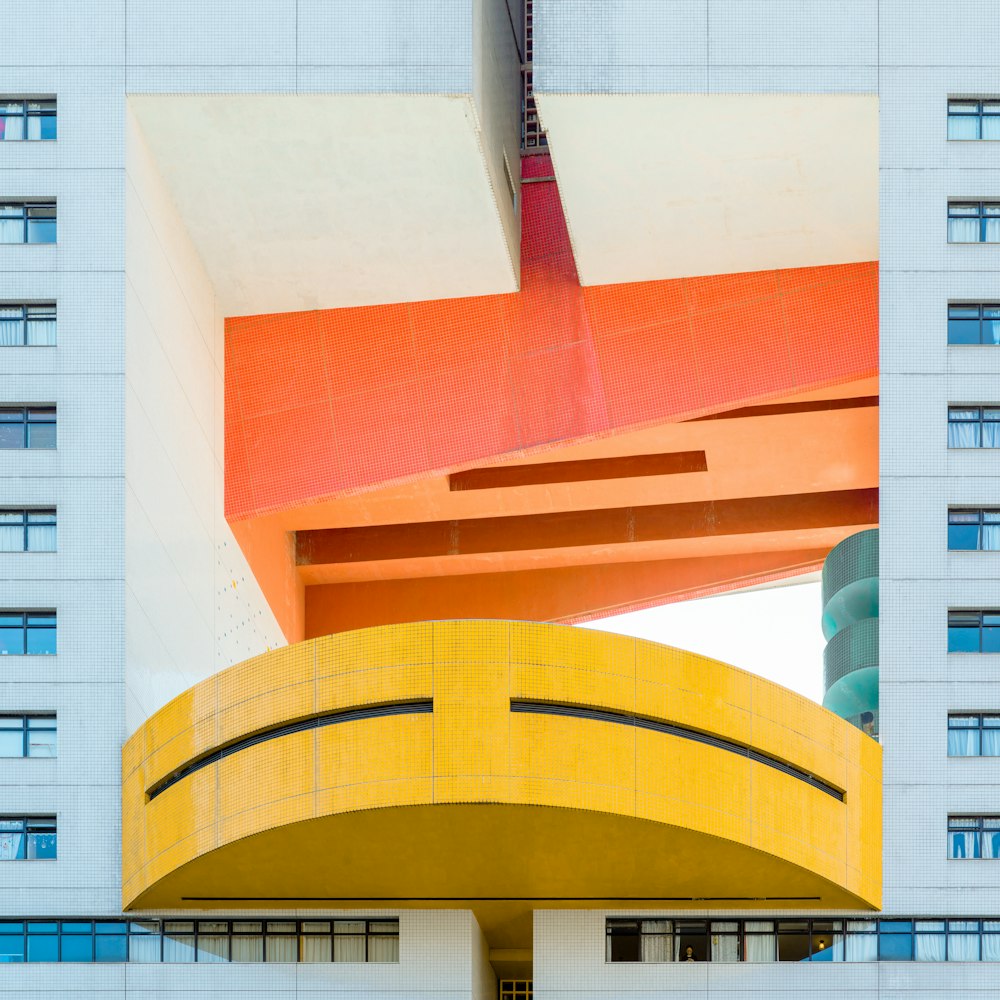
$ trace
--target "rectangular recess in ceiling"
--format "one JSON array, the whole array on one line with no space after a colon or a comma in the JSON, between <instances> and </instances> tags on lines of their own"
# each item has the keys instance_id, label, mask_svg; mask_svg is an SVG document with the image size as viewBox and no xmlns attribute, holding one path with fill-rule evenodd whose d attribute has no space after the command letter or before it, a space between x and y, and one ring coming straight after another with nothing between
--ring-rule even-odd
<instances>
[{"instance_id":1,"label":"rectangular recess in ceiling","mask_svg":"<svg viewBox=\"0 0 1000 1000\"><path fill-rule=\"evenodd\" d=\"M456 491L502 488L537 485L668 475L708 471L705 451L680 452L625 456L596 459L508 466L482 467L451 474L449 478L449 490Z\"/></svg>"}]
</instances>

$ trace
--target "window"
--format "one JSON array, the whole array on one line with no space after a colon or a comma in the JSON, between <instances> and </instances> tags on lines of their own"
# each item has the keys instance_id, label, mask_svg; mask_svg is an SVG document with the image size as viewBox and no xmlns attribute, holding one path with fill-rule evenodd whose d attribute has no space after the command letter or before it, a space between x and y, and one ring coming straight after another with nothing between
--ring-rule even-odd
<instances>
[{"instance_id":1,"label":"window","mask_svg":"<svg viewBox=\"0 0 1000 1000\"><path fill-rule=\"evenodd\" d=\"M0 509L0 552L56 552L56 513L55 509L41 510L26 509L22 510Z\"/></svg>"},{"instance_id":2,"label":"window","mask_svg":"<svg viewBox=\"0 0 1000 1000\"><path fill-rule=\"evenodd\" d=\"M533 980L500 980L498 994L500 1000L532 1000L533 996Z\"/></svg>"},{"instance_id":3,"label":"window","mask_svg":"<svg viewBox=\"0 0 1000 1000\"><path fill-rule=\"evenodd\" d=\"M1000 304L948 304L948 344L971 344L1000 345Z\"/></svg>"},{"instance_id":4,"label":"window","mask_svg":"<svg viewBox=\"0 0 1000 1000\"><path fill-rule=\"evenodd\" d=\"M25 860L47 860L56 858L57 837L55 817L20 817L0 816L0 861Z\"/></svg>"},{"instance_id":5,"label":"window","mask_svg":"<svg viewBox=\"0 0 1000 1000\"><path fill-rule=\"evenodd\" d=\"M1000 714L948 714L948 755L961 757L982 756L1000 756Z\"/></svg>"},{"instance_id":6,"label":"window","mask_svg":"<svg viewBox=\"0 0 1000 1000\"><path fill-rule=\"evenodd\" d=\"M54 449L56 445L56 407L2 407L0 411L0 449Z\"/></svg>"},{"instance_id":7,"label":"window","mask_svg":"<svg viewBox=\"0 0 1000 1000\"><path fill-rule=\"evenodd\" d=\"M41 715L0 715L0 757L44 757L51 758L56 756L56 717L53 713Z\"/></svg>"},{"instance_id":8,"label":"window","mask_svg":"<svg viewBox=\"0 0 1000 1000\"><path fill-rule=\"evenodd\" d=\"M695 957L695 961L767 963L777 962L1000 961L1000 920L888 919L851 920L820 918L799 920L737 920L709 922L709 951ZM683 923L698 923L705 927L707 922L609 918L606 922L606 957L609 962L671 962L681 960L677 935L669 934ZM673 943L667 947L658 941L665 932ZM658 942L643 948L642 943L648 936Z\"/></svg>"},{"instance_id":9,"label":"window","mask_svg":"<svg viewBox=\"0 0 1000 1000\"><path fill-rule=\"evenodd\" d=\"M11 346L53 346L56 342L56 307L54 303L46 304L14 304L0 303L0 347Z\"/></svg>"},{"instance_id":10,"label":"window","mask_svg":"<svg viewBox=\"0 0 1000 1000\"><path fill-rule=\"evenodd\" d=\"M1000 407L968 406L949 406L948 411L948 446L955 449L976 448L1000 448Z\"/></svg>"},{"instance_id":11,"label":"window","mask_svg":"<svg viewBox=\"0 0 1000 1000\"><path fill-rule=\"evenodd\" d=\"M955 610L948 612L948 653L1000 653L1000 610Z\"/></svg>"},{"instance_id":12,"label":"window","mask_svg":"<svg viewBox=\"0 0 1000 1000\"><path fill-rule=\"evenodd\" d=\"M56 206L54 202L27 202L0 202L0 244L50 244L56 242Z\"/></svg>"},{"instance_id":13,"label":"window","mask_svg":"<svg viewBox=\"0 0 1000 1000\"><path fill-rule=\"evenodd\" d=\"M1000 140L1000 100L988 99L952 99L948 101L948 140Z\"/></svg>"},{"instance_id":14,"label":"window","mask_svg":"<svg viewBox=\"0 0 1000 1000\"><path fill-rule=\"evenodd\" d=\"M981 859L995 860L1000 859L1000 816L948 816L948 855L950 859L960 860Z\"/></svg>"},{"instance_id":15,"label":"window","mask_svg":"<svg viewBox=\"0 0 1000 1000\"><path fill-rule=\"evenodd\" d=\"M1000 202L948 202L948 242L953 243L1000 243Z\"/></svg>"},{"instance_id":16,"label":"window","mask_svg":"<svg viewBox=\"0 0 1000 1000\"><path fill-rule=\"evenodd\" d=\"M56 653L56 613L52 611L0 611L0 655L50 655Z\"/></svg>"},{"instance_id":17,"label":"window","mask_svg":"<svg viewBox=\"0 0 1000 1000\"><path fill-rule=\"evenodd\" d=\"M56 101L51 99L25 99L6 97L0 97L0 141L41 140L55 140L57 131Z\"/></svg>"},{"instance_id":18,"label":"window","mask_svg":"<svg viewBox=\"0 0 1000 1000\"><path fill-rule=\"evenodd\" d=\"M1000 509L956 509L948 511L948 550L966 550L995 551L1000 550Z\"/></svg>"}]
</instances>

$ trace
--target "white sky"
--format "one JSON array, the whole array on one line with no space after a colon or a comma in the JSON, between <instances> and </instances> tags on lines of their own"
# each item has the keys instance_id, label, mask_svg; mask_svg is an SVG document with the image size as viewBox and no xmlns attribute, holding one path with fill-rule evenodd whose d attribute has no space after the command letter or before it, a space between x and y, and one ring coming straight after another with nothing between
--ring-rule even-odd
<instances>
[{"instance_id":1,"label":"white sky","mask_svg":"<svg viewBox=\"0 0 1000 1000\"><path fill-rule=\"evenodd\" d=\"M820 628L821 608L820 583L810 582L764 590L732 594L672 604L594 621L582 626L639 637L707 655L745 669L790 688L818 702L822 700L823 669L822 655L825 642Z\"/></svg>"}]
</instances>

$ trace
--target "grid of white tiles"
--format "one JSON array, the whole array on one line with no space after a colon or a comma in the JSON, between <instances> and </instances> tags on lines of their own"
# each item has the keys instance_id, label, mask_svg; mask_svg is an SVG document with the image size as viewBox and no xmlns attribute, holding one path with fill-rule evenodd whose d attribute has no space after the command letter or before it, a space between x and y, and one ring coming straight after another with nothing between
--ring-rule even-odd
<instances>
[{"instance_id":1,"label":"grid of white tiles","mask_svg":"<svg viewBox=\"0 0 1000 1000\"><path fill-rule=\"evenodd\" d=\"M949 300L993 300L1000 296L1000 251L996 246L948 245L945 219L947 200L974 195L989 198L1000 194L1000 146L994 142L949 142L946 137L946 103L949 95L1000 93L1000 75L990 41L1000 29L1000 8L987 0L960 0L956 3L923 5L917 18L911 5L883 2L880 25L881 307L881 709L884 756L884 906L889 912L1000 914L1000 862L948 860L945 834L947 815L1000 812L1000 758L948 758L946 732L948 710L1000 709L1000 655L947 654L946 615L949 607L994 607L999 602L1000 553L947 551L948 505L993 506L1000 497L1000 469L995 451L948 451L945 424L948 403L1000 402L1000 352L996 348L947 346L946 309Z\"/></svg>"}]
</instances>

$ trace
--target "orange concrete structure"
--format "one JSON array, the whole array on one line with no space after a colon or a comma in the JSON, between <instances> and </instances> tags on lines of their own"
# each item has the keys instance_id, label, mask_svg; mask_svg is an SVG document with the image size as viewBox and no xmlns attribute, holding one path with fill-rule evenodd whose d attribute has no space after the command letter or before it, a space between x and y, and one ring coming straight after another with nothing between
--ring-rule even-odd
<instances>
[{"instance_id":1,"label":"orange concrete structure","mask_svg":"<svg viewBox=\"0 0 1000 1000\"><path fill-rule=\"evenodd\" d=\"M877 523L877 267L874 262L581 288L548 157L523 159L521 292L515 294L236 318L226 326L226 514L289 640L378 623L460 616L569 621L766 582L818 568L829 549L847 535Z\"/></svg>"}]
</instances>

